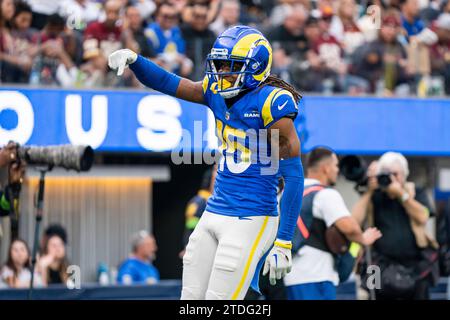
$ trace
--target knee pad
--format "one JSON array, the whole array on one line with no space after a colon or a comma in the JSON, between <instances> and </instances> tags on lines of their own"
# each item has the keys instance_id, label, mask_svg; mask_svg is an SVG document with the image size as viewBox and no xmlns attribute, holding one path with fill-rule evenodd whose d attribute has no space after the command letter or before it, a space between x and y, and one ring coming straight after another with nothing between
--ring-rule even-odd
<instances>
[{"instance_id":1,"label":"knee pad","mask_svg":"<svg viewBox=\"0 0 450 320\"><path fill-rule=\"evenodd\" d=\"M214 263L214 268L224 271L229 272L235 272L238 268L241 262L242 256L242 246L233 242L229 241L225 241L220 243L216 253L216 257Z\"/></svg>"}]
</instances>

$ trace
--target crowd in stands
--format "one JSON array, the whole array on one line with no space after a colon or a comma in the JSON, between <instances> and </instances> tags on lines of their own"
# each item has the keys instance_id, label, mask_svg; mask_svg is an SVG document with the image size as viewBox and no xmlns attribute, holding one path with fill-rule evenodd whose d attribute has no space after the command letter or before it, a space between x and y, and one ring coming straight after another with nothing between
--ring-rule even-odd
<instances>
[{"instance_id":1,"label":"crowd in stands","mask_svg":"<svg viewBox=\"0 0 450 320\"><path fill-rule=\"evenodd\" d=\"M30 248L26 241L19 238L13 239L10 243L6 262L0 266L0 288L28 288L33 277L33 287L44 287L54 284L66 284L69 279L69 275L67 271L69 264L66 254L67 236L66 230L61 225L53 224L47 227L41 240L40 247L41 249L38 254L32 277L32 268L31 262L32 260Z\"/></svg>"},{"instance_id":2,"label":"crowd in stands","mask_svg":"<svg viewBox=\"0 0 450 320\"><path fill-rule=\"evenodd\" d=\"M45 230L40 242L34 267L32 265L33 259L29 244L21 238L13 238L9 245L6 261L0 261L0 289L15 288L19 289L29 288L32 280L32 269L33 271L33 286L37 288L46 287L50 285L61 285L74 288L77 280L72 277L69 260L67 256L67 233L65 228L59 224L50 224ZM152 263L156 257L156 253L158 248L154 236L143 229L131 236L131 253L118 266L118 271L114 266L109 271L109 266L101 262L98 267L97 281L100 285L117 284L121 285L146 284L154 284L160 281L159 272Z\"/></svg>"},{"instance_id":3,"label":"crowd in stands","mask_svg":"<svg viewBox=\"0 0 450 320\"><path fill-rule=\"evenodd\" d=\"M202 0L65 0L61 1L39 0L0 0L0 61L1 83L7 83L72 87L142 87L130 71L120 78L107 68L107 56L119 48L129 48L154 61L167 70L195 80L202 80L204 73L204 60L216 37L228 27L241 24L258 27L273 45L273 73L292 84L303 92L358 94L436 96L450 94L450 0Z\"/></svg>"}]
</instances>

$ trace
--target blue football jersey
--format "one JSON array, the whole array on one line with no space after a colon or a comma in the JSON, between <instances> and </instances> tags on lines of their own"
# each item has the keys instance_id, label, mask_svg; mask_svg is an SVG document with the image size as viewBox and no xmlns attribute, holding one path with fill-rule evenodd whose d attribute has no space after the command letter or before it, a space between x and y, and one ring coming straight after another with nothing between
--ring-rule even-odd
<instances>
[{"instance_id":1,"label":"blue football jersey","mask_svg":"<svg viewBox=\"0 0 450 320\"><path fill-rule=\"evenodd\" d=\"M295 118L298 112L298 107L291 93L284 89L268 85L256 88L239 98L232 106L228 108L223 97L217 91L217 84L212 77L206 76L203 81L203 90L206 103L214 114L216 121L217 135L219 139L219 151L221 155L213 194L207 202L206 211L222 215L243 217L250 216L278 216L277 203L278 170L267 170L274 167L270 160L270 144L267 137L269 127L283 117L290 117Z\"/></svg>"}]
</instances>

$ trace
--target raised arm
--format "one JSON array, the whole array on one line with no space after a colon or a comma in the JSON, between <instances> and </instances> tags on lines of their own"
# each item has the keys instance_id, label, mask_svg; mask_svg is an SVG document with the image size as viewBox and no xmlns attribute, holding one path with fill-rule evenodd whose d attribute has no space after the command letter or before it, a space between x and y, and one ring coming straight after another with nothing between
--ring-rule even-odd
<instances>
[{"instance_id":1,"label":"raised arm","mask_svg":"<svg viewBox=\"0 0 450 320\"><path fill-rule=\"evenodd\" d=\"M139 81L146 86L165 94L167 94L188 101L198 103L205 104L203 93L202 82L194 82L188 79L180 77L163 69L160 66L128 49L122 49L116 51L109 56L108 63L109 67L114 70L117 70L117 75L120 76L123 74L125 68L129 66L136 76Z\"/></svg>"}]
</instances>

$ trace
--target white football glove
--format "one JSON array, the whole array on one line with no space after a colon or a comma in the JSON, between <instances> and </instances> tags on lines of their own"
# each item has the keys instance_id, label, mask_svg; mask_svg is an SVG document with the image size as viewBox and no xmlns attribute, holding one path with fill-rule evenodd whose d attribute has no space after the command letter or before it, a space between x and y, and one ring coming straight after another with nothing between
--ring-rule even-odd
<instances>
[{"instance_id":1,"label":"white football glove","mask_svg":"<svg viewBox=\"0 0 450 320\"><path fill-rule=\"evenodd\" d=\"M131 50L127 49L121 49L116 51L109 55L108 62L109 67L114 70L117 69L117 76L121 76L126 68L137 60L137 54Z\"/></svg>"},{"instance_id":2,"label":"white football glove","mask_svg":"<svg viewBox=\"0 0 450 320\"><path fill-rule=\"evenodd\" d=\"M265 262L263 271L263 275L266 275L270 270L269 276L270 284L275 285L277 280L282 279L285 275L291 271L292 265L292 260L291 253L292 243L289 241L285 241L277 239L275 242L273 247L267 256Z\"/></svg>"}]
</instances>

